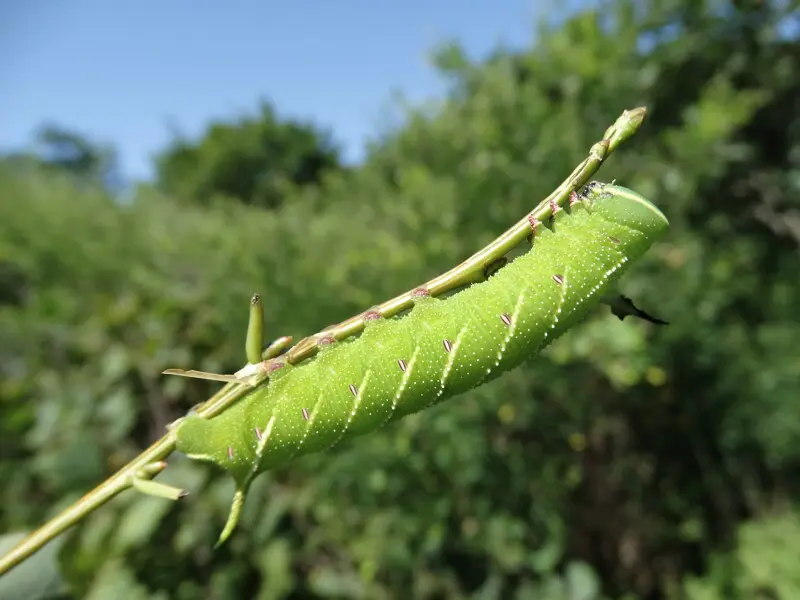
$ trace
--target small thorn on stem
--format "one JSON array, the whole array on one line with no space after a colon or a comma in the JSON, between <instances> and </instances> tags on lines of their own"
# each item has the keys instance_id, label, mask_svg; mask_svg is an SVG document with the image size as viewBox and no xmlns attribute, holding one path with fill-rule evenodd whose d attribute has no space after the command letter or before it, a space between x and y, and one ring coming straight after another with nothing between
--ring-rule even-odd
<instances>
[{"instance_id":1,"label":"small thorn on stem","mask_svg":"<svg viewBox=\"0 0 800 600\"><path fill-rule=\"evenodd\" d=\"M137 473L137 476L144 478L150 478L154 477L165 469L167 468L167 462L162 460L150 463L140 468Z\"/></svg>"},{"instance_id":2,"label":"small thorn on stem","mask_svg":"<svg viewBox=\"0 0 800 600\"><path fill-rule=\"evenodd\" d=\"M273 341L261 354L261 358L265 360L276 357L282 354L291 347L293 340L292 336L282 336Z\"/></svg>"},{"instance_id":3,"label":"small thorn on stem","mask_svg":"<svg viewBox=\"0 0 800 600\"><path fill-rule=\"evenodd\" d=\"M184 497L189 494L184 490L163 483L157 482L135 475L130 478L131 486L141 493L155 497L163 498L175 501Z\"/></svg>"},{"instance_id":4,"label":"small thorn on stem","mask_svg":"<svg viewBox=\"0 0 800 600\"><path fill-rule=\"evenodd\" d=\"M593 145L590 150L590 154L595 160L599 161L603 161L607 155L610 147L610 139L604 139L599 142Z\"/></svg>"},{"instance_id":5,"label":"small thorn on stem","mask_svg":"<svg viewBox=\"0 0 800 600\"><path fill-rule=\"evenodd\" d=\"M195 370L171 369L162 370L162 374L180 376L189 378L213 381L219 381L228 383L233 382L241 382L242 375L219 374Z\"/></svg>"}]
</instances>

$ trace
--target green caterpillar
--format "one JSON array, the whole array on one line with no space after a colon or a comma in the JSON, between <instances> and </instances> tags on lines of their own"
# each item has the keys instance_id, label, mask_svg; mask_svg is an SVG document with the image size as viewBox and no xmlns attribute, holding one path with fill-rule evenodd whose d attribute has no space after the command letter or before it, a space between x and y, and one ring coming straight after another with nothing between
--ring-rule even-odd
<instances>
[{"instance_id":1,"label":"green caterpillar","mask_svg":"<svg viewBox=\"0 0 800 600\"><path fill-rule=\"evenodd\" d=\"M432 298L424 289L418 290L412 310L407 315L384 319L377 313L369 313L362 335L335 342L332 338L318 337L319 353L296 366L273 358L269 381L255 387L230 408L211 420L190 414L176 425L177 449L189 457L218 464L235 478L237 490L227 523L218 543L222 543L233 531L250 484L257 475L308 453L321 451L488 382L525 361L581 320L593 306L606 299L614 283L668 228L668 220L652 203L628 188L592 182L565 207L555 207L547 227L533 222L532 248L483 280L445 299ZM639 314L626 299L614 301L615 315Z\"/></svg>"}]
</instances>

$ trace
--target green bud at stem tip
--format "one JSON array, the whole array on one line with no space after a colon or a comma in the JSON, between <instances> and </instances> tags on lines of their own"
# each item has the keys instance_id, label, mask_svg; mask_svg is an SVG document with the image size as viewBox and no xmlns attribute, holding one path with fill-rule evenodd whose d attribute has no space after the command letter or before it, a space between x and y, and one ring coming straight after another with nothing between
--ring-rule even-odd
<instances>
[{"instance_id":1,"label":"green bud at stem tip","mask_svg":"<svg viewBox=\"0 0 800 600\"><path fill-rule=\"evenodd\" d=\"M252 364L260 362L263 343L263 333L264 323L263 306L259 294L254 294L251 299L250 306L250 313L245 346L247 362Z\"/></svg>"}]
</instances>

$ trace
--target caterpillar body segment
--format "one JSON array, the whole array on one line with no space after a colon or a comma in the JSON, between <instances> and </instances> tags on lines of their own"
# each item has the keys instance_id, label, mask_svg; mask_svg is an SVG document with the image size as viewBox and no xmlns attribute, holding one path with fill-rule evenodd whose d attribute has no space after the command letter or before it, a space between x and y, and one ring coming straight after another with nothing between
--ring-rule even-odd
<instances>
[{"instance_id":1,"label":"caterpillar body segment","mask_svg":"<svg viewBox=\"0 0 800 600\"><path fill-rule=\"evenodd\" d=\"M443 300L419 294L409 315L367 321L362 335L323 346L313 358L295 365L286 364L223 413L209 421L190 414L176 427L177 449L192 458L212 462L232 473L238 490L220 544L234 528L249 485L258 474L309 453L321 451L488 382L530 358L586 316L588 311L606 299L615 282L668 228L667 219L653 204L631 190L619 186L596 183L586 186L578 200L557 211L548 226L535 229L530 249L492 274L486 281L477 283Z\"/></svg>"}]
</instances>

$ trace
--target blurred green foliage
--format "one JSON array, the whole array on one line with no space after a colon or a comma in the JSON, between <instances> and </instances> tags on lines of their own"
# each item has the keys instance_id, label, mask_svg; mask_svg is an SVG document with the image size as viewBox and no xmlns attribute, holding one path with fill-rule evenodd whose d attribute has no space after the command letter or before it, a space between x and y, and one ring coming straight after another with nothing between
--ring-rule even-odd
<instances>
[{"instance_id":1,"label":"blurred green foliage","mask_svg":"<svg viewBox=\"0 0 800 600\"><path fill-rule=\"evenodd\" d=\"M359 169L332 172L312 185L283 185L279 201L255 201L226 189L211 202L188 202L207 163L169 175L175 198L154 187L140 187L131 202L117 203L102 189L53 170L20 171L10 160L0 167L0 476L0 530L14 533L37 526L129 460L217 385L159 376L167 366L229 372L241 367L249 295L262 292L270 334L301 337L424 281L466 257L528 211L566 175L623 109L645 104L650 112L643 128L603 169L601 178L616 180L654 200L670 218L672 230L625 279L623 291L672 324L659 329L599 312L532 362L493 383L326 454L306 457L255 482L237 534L219 550L211 551L228 509L233 484L211 468L175 456L162 479L193 491L181 504L124 493L62 538L58 552L64 583L74 597L97 599L298 598L583 600L799 598L800 350L800 51L796 3L677 0L617 0L538 32L530 49L473 62L455 45L442 48L435 59L452 90L437 111L412 110L402 128L382 138ZM197 156L246 157L248 135L231 129L222 137L211 132L193 151Z\"/></svg>"}]
</instances>

